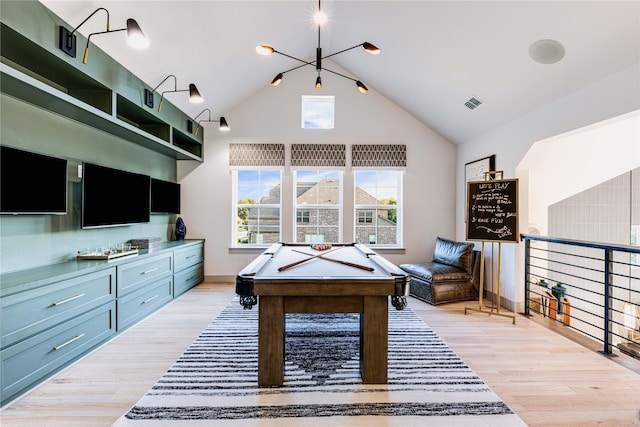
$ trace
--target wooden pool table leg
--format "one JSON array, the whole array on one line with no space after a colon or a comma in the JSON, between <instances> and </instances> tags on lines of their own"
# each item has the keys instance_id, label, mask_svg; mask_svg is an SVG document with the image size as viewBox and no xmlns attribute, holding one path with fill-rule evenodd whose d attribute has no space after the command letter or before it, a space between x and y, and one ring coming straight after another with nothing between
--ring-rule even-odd
<instances>
[{"instance_id":1,"label":"wooden pool table leg","mask_svg":"<svg viewBox=\"0 0 640 427\"><path fill-rule=\"evenodd\" d=\"M284 375L284 333L285 323L283 297L279 296L260 296L258 306L259 311L258 352L258 386L282 386Z\"/></svg>"},{"instance_id":2,"label":"wooden pool table leg","mask_svg":"<svg viewBox=\"0 0 640 427\"><path fill-rule=\"evenodd\" d=\"M360 339L360 366L363 383L368 384L386 384L388 379L387 377L388 357L388 307L387 296L364 296L363 309L361 316Z\"/></svg>"}]
</instances>

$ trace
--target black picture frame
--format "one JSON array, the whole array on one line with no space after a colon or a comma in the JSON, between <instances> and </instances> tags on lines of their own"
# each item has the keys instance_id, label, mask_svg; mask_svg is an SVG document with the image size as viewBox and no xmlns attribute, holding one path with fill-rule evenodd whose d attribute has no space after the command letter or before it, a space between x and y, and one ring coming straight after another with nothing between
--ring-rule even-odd
<instances>
[{"instance_id":1,"label":"black picture frame","mask_svg":"<svg viewBox=\"0 0 640 427\"><path fill-rule=\"evenodd\" d=\"M496 171L495 159L495 155L490 155L490 156L479 159L465 164L465 182L476 181L484 181L485 179L484 172Z\"/></svg>"}]
</instances>

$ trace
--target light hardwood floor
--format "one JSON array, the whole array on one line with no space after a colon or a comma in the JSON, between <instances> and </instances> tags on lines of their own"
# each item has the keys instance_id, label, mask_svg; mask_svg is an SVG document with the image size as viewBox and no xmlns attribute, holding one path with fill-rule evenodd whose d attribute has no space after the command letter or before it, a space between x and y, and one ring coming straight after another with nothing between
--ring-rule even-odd
<instances>
[{"instance_id":1,"label":"light hardwood floor","mask_svg":"<svg viewBox=\"0 0 640 427\"><path fill-rule=\"evenodd\" d=\"M523 316L517 316L516 325L512 325L510 319L478 313L464 314L464 307L477 307L477 302L457 303L434 307L410 297L409 304L489 386L530 426L640 426L640 374L598 353L584 347ZM193 340L229 302L234 294L234 285L203 283L2 410L0 420L1 427L18 426L109 426L132 406L159 378Z\"/></svg>"}]
</instances>

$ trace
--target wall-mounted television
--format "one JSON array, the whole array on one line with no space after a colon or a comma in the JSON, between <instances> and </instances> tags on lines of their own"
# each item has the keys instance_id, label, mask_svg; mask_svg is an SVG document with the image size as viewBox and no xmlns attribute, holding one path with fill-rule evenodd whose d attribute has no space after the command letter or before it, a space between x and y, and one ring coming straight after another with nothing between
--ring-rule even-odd
<instances>
[{"instance_id":1,"label":"wall-mounted television","mask_svg":"<svg viewBox=\"0 0 640 427\"><path fill-rule=\"evenodd\" d=\"M92 228L117 226L150 222L150 176L120 170L84 162L83 166L82 183L82 228Z\"/></svg>"},{"instance_id":2,"label":"wall-mounted television","mask_svg":"<svg viewBox=\"0 0 640 427\"><path fill-rule=\"evenodd\" d=\"M152 178L151 181L151 214L180 214L180 184Z\"/></svg>"},{"instance_id":3,"label":"wall-mounted television","mask_svg":"<svg viewBox=\"0 0 640 427\"><path fill-rule=\"evenodd\" d=\"M68 189L67 168L67 160L10 147L0 145L0 214L53 214L62 215L67 213L67 193Z\"/></svg>"}]
</instances>

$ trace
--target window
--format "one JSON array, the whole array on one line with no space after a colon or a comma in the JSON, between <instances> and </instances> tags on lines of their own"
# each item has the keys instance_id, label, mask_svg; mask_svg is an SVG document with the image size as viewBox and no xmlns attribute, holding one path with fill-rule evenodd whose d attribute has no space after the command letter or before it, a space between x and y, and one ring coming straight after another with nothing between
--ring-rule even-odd
<instances>
[{"instance_id":1,"label":"window","mask_svg":"<svg viewBox=\"0 0 640 427\"><path fill-rule=\"evenodd\" d=\"M334 129L334 112L335 96L302 96L301 109L301 127L304 129Z\"/></svg>"},{"instance_id":2,"label":"window","mask_svg":"<svg viewBox=\"0 0 640 427\"><path fill-rule=\"evenodd\" d=\"M309 224L310 222L310 211L306 210L298 210L296 214L296 222L299 224Z\"/></svg>"},{"instance_id":3,"label":"window","mask_svg":"<svg viewBox=\"0 0 640 427\"><path fill-rule=\"evenodd\" d=\"M367 170L354 172L355 192L355 241L362 244L382 246L397 246L401 244L401 217L402 171L383 171Z\"/></svg>"},{"instance_id":4,"label":"window","mask_svg":"<svg viewBox=\"0 0 640 427\"><path fill-rule=\"evenodd\" d=\"M281 207L281 171L269 169L255 169L251 170L233 170L234 194L234 207L236 214L236 224L234 236L234 246L269 244L281 241L281 223L280 219Z\"/></svg>"},{"instance_id":5,"label":"window","mask_svg":"<svg viewBox=\"0 0 640 427\"><path fill-rule=\"evenodd\" d=\"M357 212L358 218L358 224L372 224L373 222L373 211L361 210Z\"/></svg>"},{"instance_id":6,"label":"window","mask_svg":"<svg viewBox=\"0 0 640 427\"><path fill-rule=\"evenodd\" d=\"M297 170L294 175L295 205L295 242L303 243L340 242L342 234L341 223L342 214L341 209L341 189L342 175L341 171L325 170Z\"/></svg>"}]
</instances>

